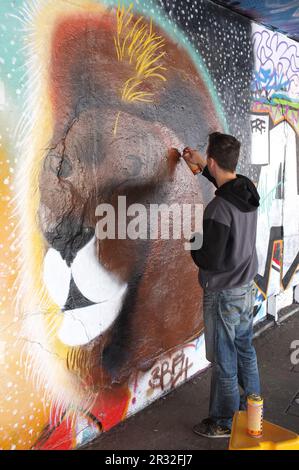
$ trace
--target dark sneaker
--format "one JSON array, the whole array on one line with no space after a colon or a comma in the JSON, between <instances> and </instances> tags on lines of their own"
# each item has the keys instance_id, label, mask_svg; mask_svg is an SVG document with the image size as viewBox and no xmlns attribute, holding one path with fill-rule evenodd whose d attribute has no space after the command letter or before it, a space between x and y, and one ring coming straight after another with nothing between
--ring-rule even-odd
<instances>
[{"instance_id":1,"label":"dark sneaker","mask_svg":"<svg viewBox=\"0 0 299 470\"><path fill-rule=\"evenodd\" d=\"M218 425L209 418L206 418L201 422L197 424L193 427L193 431L197 434L204 437L211 438L229 438L231 435L231 431L229 428Z\"/></svg>"}]
</instances>

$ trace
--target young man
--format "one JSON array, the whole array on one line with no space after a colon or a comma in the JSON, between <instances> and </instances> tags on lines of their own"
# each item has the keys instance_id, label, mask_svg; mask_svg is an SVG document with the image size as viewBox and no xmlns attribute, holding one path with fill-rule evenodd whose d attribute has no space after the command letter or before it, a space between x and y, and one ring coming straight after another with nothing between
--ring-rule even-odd
<instances>
[{"instance_id":1,"label":"young man","mask_svg":"<svg viewBox=\"0 0 299 470\"><path fill-rule=\"evenodd\" d=\"M213 363L210 396L209 417L193 427L194 432L202 436L214 438L230 436L233 415L237 410L246 408L246 397L251 393L260 394L260 383L255 349L252 344L253 328L253 313L255 290L253 281L258 269L256 247L257 208L259 207L259 195L253 183L246 177L235 173L240 151L240 142L232 136L216 132L210 135L207 151L207 161L195 150L188 148L184 150L183 157L194 173L200 172L216 186L215 198L209 203L204 212L203 223L203 241L201 249L192 249L191 254L194 261L199 268L199 281L204 291L203 305L207 359ZM240 398L239 384L244 392Z\"/></svg>"}]
</instances>

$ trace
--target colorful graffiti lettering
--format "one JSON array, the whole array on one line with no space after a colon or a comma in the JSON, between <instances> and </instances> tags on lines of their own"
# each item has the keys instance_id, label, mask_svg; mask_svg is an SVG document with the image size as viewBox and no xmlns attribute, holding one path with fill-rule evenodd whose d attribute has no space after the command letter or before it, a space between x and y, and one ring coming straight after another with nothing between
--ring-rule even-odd
<instances>
[{"instance_id":1,"label":"colorful graffiti lettering","mask_svg":"<svg viewBox=\"0 0 299 470\"><path fill-rule=\"evenodd\" d=\"M298 79L299 65L299 58L297 48L295 44L290 44L278 33L273 34L269 31L256 29L258 30L253 34L253 42L255 61L255 68L253 86L254 97L262 102L264 101L274 105L279 104L288 104L296 109L299 107L299 83Z\"/></svg>"},{"instance_id":2,"label":"colorful graffiti lettering","mask_svg":"<svg viewBox=\"0 0 299 470\"><path fill-rule=\"evenodd\" d=\"M298 283L298 255L299 241L298 237L299 221L297 216L298 205L298 167L297 152L299 129L297 103L298 99L299 57L299 49L295 43L289 43L279 34L268 31L255 24L253 32L253 43L255 51L255 65L251 124L252 134L252 149L251 153L252 163L262 165L258 187L261 197L261 204L258 221L258 233L268 234L266 238L258 237L257 246L260 263L259 274L256 279L257 284L265 296L269 296ZM281 248L278 256L281 262L277 263L277 247ZM280 76L280 82L271 79ZM268 75L263 74L265 69L269 71ZM282 99L288 104L287 108L282 102ZM263 81L265 77L270 80ZM295 206L297 210L293 212Z\"/></svg>"}]
</instances>

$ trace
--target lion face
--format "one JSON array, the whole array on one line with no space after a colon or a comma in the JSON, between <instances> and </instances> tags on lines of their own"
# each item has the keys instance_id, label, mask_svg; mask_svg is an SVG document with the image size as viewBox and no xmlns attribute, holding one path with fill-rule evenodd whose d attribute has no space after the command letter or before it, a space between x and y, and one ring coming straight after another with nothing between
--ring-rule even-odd
<instances>
[{"instance_id":1,"label":"lion face","mask_svg":"<svg viewBox=\"0 0 299 470\"><path fill-rule=\"evenodd\" d=\"M184 246L185 240L140 239L119 235L123 228L123 209L119 207L119 197L126 197L126 207L141 203L147 210L153 204L199 204L203 199L197 181L181 161L172 181L164 181L162 175L167 165L166 156L168 147L176 147L182 150L185 145L194 145L200 138L204 143L210 130L219 129L217 114L203 81L187 53L159 30L155 40L151 21L132 17L132 42L136 31L141 26L146 45L157 41L157 51L142 49L143 43L134 43L138 51L134 60L134 46L125 53L127 41L120 37L115 50L116 12L62 15L53 26L49 51L49 69L44 89L49 98L41 108L41 115L47 111L46 133L43 120L36 124L41 126L36 152L30 153L30 163L38 156L38 171L33 162L31 167L34 175L38 174L38 188L32 188L32 192L37 192L37 230L42 246L39 253L42 288L38 287L38 309L48 295L54 306L50 306L51 315L45 315L42 320L46 324L51 319L51 339L45 346L60 357L60 375L64 383L79 378L79 385L96 391L114 382L125 383L133 370L147 370L162 353L198 335L202 329L201 292L197 279L197 270ZM110 205L115 213L115 238L101 239L97 235L98 217L97 208L102 204ZM139 71L143 77L140 87L136 70L146 56L148 60ZM44 328L40 325L34 340ZM158 61L150 68L151 58Z\"/></svg>"},{"instance_id":2,"label":"lion face","mask_svg":"<svg viewBox=\"0 0 299 470\"><path fill-rule=\"evenodd\" d=\"M151 278L146 280L148 289L166 280L159 264L159 240L119 238L119 218L123 215L119 206L119 196L126 197L126 206L141 204L148 209L151 204L191 202L190 194L182 190L180 179L192 179L180 165L177 181L169 182L160 179L167 166L166 155L170 142L182 147L183 143L169 130L159 123L150 123L132 115L121 113L117 137L113 133L116 113L108 110L104 113L93 108L81 113L73 122L63 137L56 135L45 155L40 176L39 190L40 194L39 223L45 242L45 254L43 272L45 285L51 297L61 309L63 319L57 333L59 340L69 348L82 348L91 352L91 362L94 375L102 366L95 351L103 348L101 356L106 363L105 368L110 369L109 362L117 363L135 355L133 338L137 339L137 350L142 344L142 361L146 360L148 355L147 348L153 352L158 347L161 352L159 329L154 328L154 332L146 344L145 329L153 327L153 318L149 320L147 316L161 293L160 289L138 299L143 282L143 277L149 273L149 259L155 258L156 262ZM97 218L96 213L98 205L103 203L111 206L115 212L115 239L98 239L96 235ZM115 358L115 352L110 353L116 343L119 357ZM140 308L140 317L137 322L134 316ZM171 242L180 245L183 252L181 239ZM178 186L174 191L169 187ZM134 330L138 326L138 335Z\"/></svg>"},{"instance_id":3,"label":"lion face","mask_svg":"<svg viewBox=\"0 0 299 470\"><path fill-rule=\"evenodd\" d=\"M118 200L119 196L126 196L127 205L138 204L162 203L165 199L160 187L158 167L164 168L167 164L166 155L167 143L162 131L162 126L144 122L138 118L125 114L120 118L126 122L125 137L120 132L119 138L114 138L112 124L116 114L108 111L104 114L92 109L81 113L72 123L64 136L51 145L45 156L40 177L40 204L39 213L40 227L47 245L47 251L44 263L44 280L51 296L63 311L64 320L58 334L61 341L70 346L81 346L89 343L109 329L119 314L131 279L142 269L147 255L148 243L140 240L120 239L117 233L115 239L98 240L96 236L96 209L100 203L110 204L115 211L115 226L117 230L119 213Z\"/></svg>"}]
</instances>

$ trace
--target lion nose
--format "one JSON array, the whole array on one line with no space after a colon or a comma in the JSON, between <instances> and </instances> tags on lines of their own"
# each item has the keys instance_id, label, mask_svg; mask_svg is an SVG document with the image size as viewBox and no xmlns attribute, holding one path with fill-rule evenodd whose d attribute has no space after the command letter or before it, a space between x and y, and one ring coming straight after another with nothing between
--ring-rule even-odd
<instances>
[{"instance_id":1,"label":"lion nose","mask_svg":"<svg viewBox=\"0 0 299 470\"><path fill-rule=\"evenodd\" d=\"M81 223L69 218L64 218L56 227L53 231L47 232L45 233L45 237L49 244L60 253L62 258L66 261L67 265L70 267L77 254L93 237L95 233L94 228L85 226Z\"/></svg>"}]
</instances>

